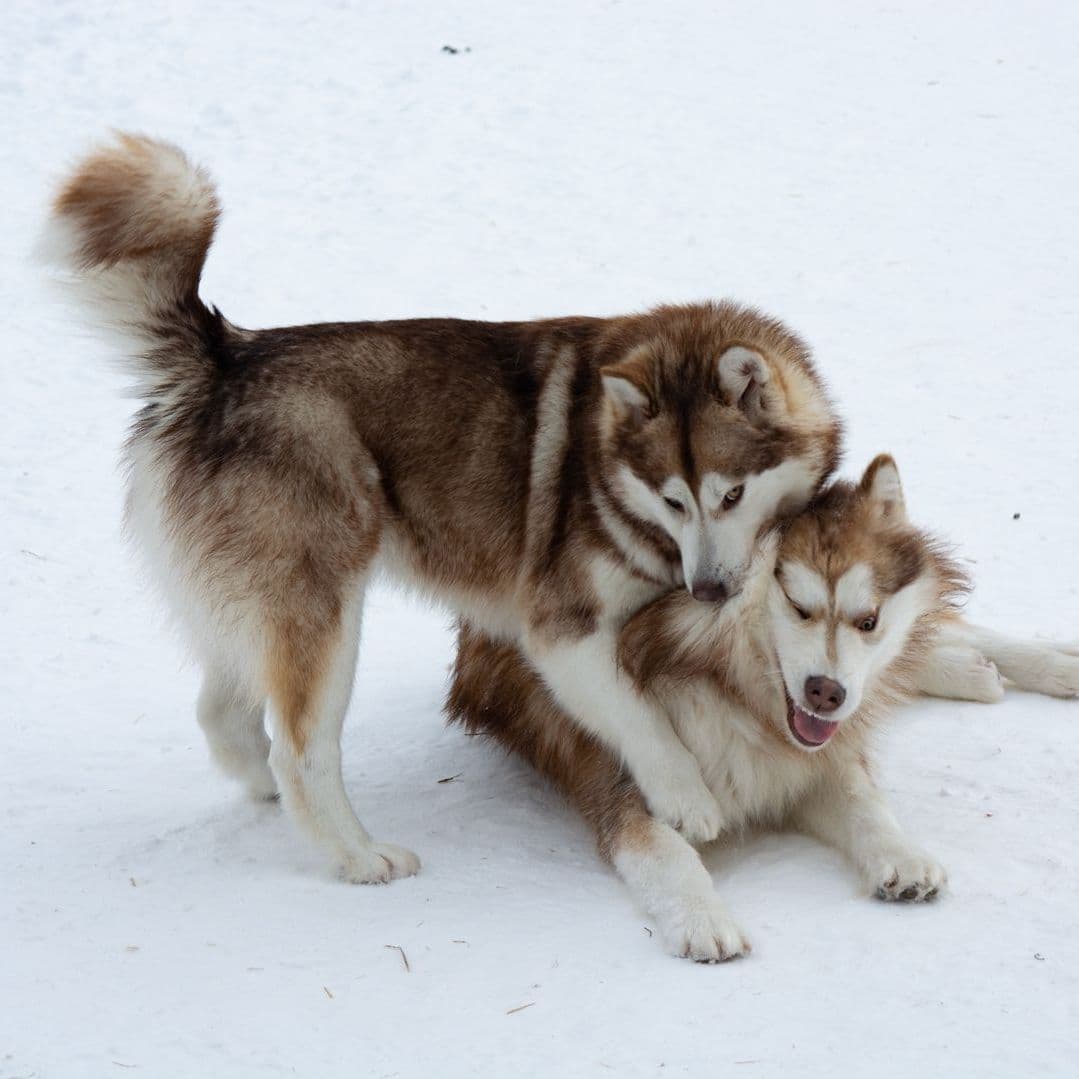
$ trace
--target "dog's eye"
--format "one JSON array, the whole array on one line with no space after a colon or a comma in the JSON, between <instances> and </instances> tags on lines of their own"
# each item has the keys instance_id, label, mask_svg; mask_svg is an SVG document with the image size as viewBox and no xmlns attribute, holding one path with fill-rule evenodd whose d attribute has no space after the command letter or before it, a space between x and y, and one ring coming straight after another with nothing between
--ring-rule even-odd
<instances>
[{"instance_id":1,"label":"dog's eye","mask_svg":"<svg viewBox=\"0 0 1079 1079\"><path fill-rule=\"evenodd\" d=\"M676 513L682 514L685 510L685 506L682 502L674 498L664 497L664 501L668 507L672 509Z\"/></svg>"},{"instance_id":2,"label":"dog's eye","mask_svg":"<svg viewBox=\"0 0 1079 1079\"><path fill-rule=\"evenodd\" d=\"M727 491L723 499L723 508L728 509L733 508L741 499L744 492L744 485L738 485Z\"/></svg>"},{"instance_id":3,"label":"dog's eye","mask_svg":"<svg viewBox=\"0 0 1079 1079\"><path fill-rule=\"evenodd\" d=\"M872 632L877 626L877 614L870 614L859 619L856 624L858 629L862 632L867 633Z\"/></svg>"}]
</instances>

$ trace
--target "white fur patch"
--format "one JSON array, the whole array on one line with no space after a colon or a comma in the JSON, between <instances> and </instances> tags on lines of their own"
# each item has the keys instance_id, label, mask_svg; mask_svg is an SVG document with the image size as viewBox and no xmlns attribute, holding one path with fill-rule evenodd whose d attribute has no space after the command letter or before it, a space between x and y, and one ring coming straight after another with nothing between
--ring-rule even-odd
<instances>
[{"instance_id":1,"label":"white fur patch","mask_svg":"<svg viewBox=\"0 0 1079 1079\"><path fill-rule=\"evenodd\" d=\"M781 577L785 592L791 601L807 613L821 615L827 612L831 600L827 584L820 574L801 563L792 561L784 563L781 570Z\"/></svg>"},{"instance_id":2,"label":"white fur patch","mask_svg":"<svg viewBox=\"0 0 1079 1079\"><path fill-rule=\"evenodd\" d=\"M752 383L762 386L769 381L770 372L761 354L743 346L732 346L723 352L718 361L720 385L732 402L738 402Z\"/></svg>"},{"instance_id":3,"label":"white fur patch","mask_svg":"<svg viewBox=\"0 0 1079 1079\"><path fill-rule=\"evenodd\" d=\"M688 484L682 476L675 475L668 478L663 484L660 490L661 496L665 499L672 499L681 503L685 514L692 516L696 515L698 511L696 500ZM683 519L681 512L668 507L673 520L677 522Z\"/></svg>"},{"instance_id":4,"label":"white fur patch","mask_svg":"<svg viewBox=\"0 0 1079 1079\"><path fill-rule=\"evenodd\" d=\"M662 499L626 465L620 465L615 472L614 481L615 489L630 512L643 520L654 521L663 520Z\"/></svg>"},{"instance_id":5,"label":"white fur patch","mask_svg":"<svg viewBox=\"0 0 1079 1079\"><path fill-rule=\"evenodd\" d=\"M679 740L668 719L650 700L640 695L619 672L616 660L616 638L614 632L600 632L581 640L552 644L525 639L527 655L559 702L578 723L617 753L637 782L652 812L696 842L714 839L722 824L716 801L703 782L696 762Z\"/></svg>"},{"instance_id":6,"label":"white fur patch","mask_svg":"<svg viewBox=\"0 0 1079 1079\"><path fill-rule=\"evenodd\" d=\"M835 584L835 597L837 612L840 618L854 619L861 615L875 611L877 604L873 575L870 567L862 563L857 563L845 572Z\"/></svg>"},{"instance_id":7,"label":"white fur patch","mask_svg":"<svg viewBox=\"0 0 1079 1079\"><path fill-rule=\"evenodd\" d=\"M709 472L702 477L700 489L702 508L703 512L714 515L722 510L722 504L726 494L734 488L740 485L741 481L719 473Z\"/></svg>"},{"instance_id":8,"label":"white fur patch","mask_svg":"<svg viewBox=\"0 0 1079 1079\"><path fill-rule=\"evenodd\" d=\"M623 564L604 556L594 557L589 566L589 575L597 598L601 606L601 619L608 624L620 626L631 616L662 593L662 589L650 582L628 572Z\"/></svg>"},{"instance_id":9,"label":"white fur patch","mask_svg":"<svg viewBox=\"0 0 1079 1079\"><path fill-rule=\"evenodd\" d=\"M645 394L632 382L624 378L610 375L603 375L603 381L604 389L617 408L622 411L630 411L642 409L647 405L648 400Z\"/></svg>"},{"instance_id":10,"label":"white fur patch","mask_svg":"<svg viewBox=\"0 0 1079 1079\"><path fill-rule=\"evenodd\" d=\"M906 515L904 498L899 474L895 462L887 461L879 466L874 476L870 492L870 497L880 518L896 521L905 519Z\"/></svg>"}]
</instances>

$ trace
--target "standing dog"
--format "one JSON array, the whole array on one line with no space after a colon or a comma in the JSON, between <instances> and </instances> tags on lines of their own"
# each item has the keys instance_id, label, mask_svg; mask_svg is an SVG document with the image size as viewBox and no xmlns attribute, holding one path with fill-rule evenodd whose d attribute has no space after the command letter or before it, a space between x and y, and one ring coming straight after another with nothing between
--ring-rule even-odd
<instances>
[{"instance_id":1,"label":"standing dog","mask_svg":"<svg viewBox=\"0 0 1079 1079\"><path fill-rule=\"evenodd\" d=\"M961 571L932 538L908 524L895 463L883 456L873 462L858 485L834 483L805 512L762 542L743 592L718 609L674 592L629 619L621 635L620 656L636 684L666 711L721 806L724 831L752 824L790 824L838 848L852 861L869 889L883 899L925 900L935 896L946 881L943 868L905 837L871 777L870 733L887 711L918 690L978 700L999 700L1002 674L1022 688L1063 696L1079 695L1079 651L1015 640L968 625L955 616L954 603L967 584ZM568 720L516 649L464 626L449 701L450 715L474 731L486 732L530 761L572 800L594 828L601 853L612 862L675 953L701 961L719 961L746 953L749 943L716 896L707 869L685 839L649 812L637 786L608 751Z\"/></svg>"},{"instance_id":2,"label":"standing dog","mask_svg":"<svg viewBox=\"0 0 1079 1079\"><path fill-rule=\"evenodd\" d=\"M625 763L653 813L696 841L714 838L724 821L718 804L666 716L618 673L615 644L624 621L646 603L682 584L702 601L736 596L760 534L776 515L801 509L836 464L840 426L802 341L777 321L729 303L660 308L639 316L493 324L437 318L243 331L200 300L197 288L220 208L208 177L172 146L124 135L81 163L56 198L52 223L60 255L92 310L120 333L143 400L126 450L131 476L126 518L205 669L197 713L215 758L259 796L282 795L291 812L333 856L350 882L382 881L417 871L412 852L370 839L348 802L340 774L340 731L353 680L365 586L377 561L399 579L454 608L487 635L518 646L563 708ZM262 721L267 698L274 724L272 748Z\"/></svg>"}]
</instances>

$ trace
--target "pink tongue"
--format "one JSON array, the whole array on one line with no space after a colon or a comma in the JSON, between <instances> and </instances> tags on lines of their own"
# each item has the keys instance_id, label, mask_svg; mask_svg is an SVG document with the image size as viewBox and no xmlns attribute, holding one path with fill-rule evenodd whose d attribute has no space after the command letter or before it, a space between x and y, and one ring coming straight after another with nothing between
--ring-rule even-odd
<instances>
[{"instance_id":1,"label":"pink tongue","mask_svg":"<svg viewBox=\"0 0 1079 1079\"><path fill-rule=\"evenodd\" d=\"M794 705L792 712L792 723L797 734L806 742L813 745L822 745L834 734L839 724L815 716Z\"/></svg>"}]
</instances>

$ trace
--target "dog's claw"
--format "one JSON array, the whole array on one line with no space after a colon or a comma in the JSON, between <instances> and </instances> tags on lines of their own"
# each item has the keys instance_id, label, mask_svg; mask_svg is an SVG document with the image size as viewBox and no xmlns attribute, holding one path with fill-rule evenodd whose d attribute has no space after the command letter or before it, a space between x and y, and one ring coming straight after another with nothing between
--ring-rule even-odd
<instances>
[{"instance_id":1,"label":"dog's claw","mask_svg":"<svg viewBox=\"0 0 1079 1079\"><path fill-rule=\"evenodd\" d=\"M922 902L935 899L943 889L947 879L945 870L932 858L915 850L907 851L900 850L889 853L882 853L875 865L868 870L869 881L875 881L872 890L875 897L883 901Z\"/></svg>"}]
</instances>

